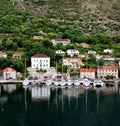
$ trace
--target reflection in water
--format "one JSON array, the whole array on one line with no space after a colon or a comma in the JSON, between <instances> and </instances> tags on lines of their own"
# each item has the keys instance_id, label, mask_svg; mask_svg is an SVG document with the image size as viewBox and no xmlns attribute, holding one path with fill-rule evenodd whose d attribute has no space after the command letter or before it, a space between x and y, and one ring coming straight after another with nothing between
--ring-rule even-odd
<instances>
[{"instance_id":1,"label":"reflection in water","mask_svg":"<svg viewBox=\"0 0 120 126\"><path fill-rule=\"evenodd\" d=\"M99 97L100 93L100 90L103 90L103 87L98 87L100 88L93 88L96 90L97 98L97 114L99 114L99 99L100 101Z\"/></svg>"},{"instance_id":2,"label":"reflection in water","mask_svg":"<svg viewBox=\"0 0 120 126\"><path fill-rule=\"evenodd\" d=\"M25 110L27 110L27 93L28 85L24 86L23 85L24 91L24 100Z\"/></svg>"},{"instance_id":3,"label":"reflection in water","mask_svg":"<svg viewBox=\"0 0 120 126\"><path fill-rule=\"evenodd\" d=\"M55 101L56 106L56 110L58 110L58 94L57 96L58 92L57 93L58 89L57 87L55 88L56 94L55 92L55 97L56 101L55 99L56 103Z\"/></svg>"},{"instance_id":4,"label":"reflection in water","mask_svg":"<svg viewBox=\"0 0 120 126\"><path fill-rule=\"evenodd\" d=\"M3 88L5 92L12 93L16 91L16 85L14 84L5 84L7 85L3 85Z\"/></svg>"},{"instance_id":5,"label":"reflection in water","mask_svg":"<svg viewBox=\"0 0 120 126\"><path fill-rule=\"evenodd\" d=\"M31 98L32 96L32 101L46 100L50 97L50 87L48 86L39 86L35 85L37 86L32 87Z\"/></svg>"},{"instance_id":6,"label":"reflection in water","mask_svg":"<svg viewBox=\"0 0 120 126\"><path fill-rule=\"evenodd\" d=\"M13 125L13 124L17 126L18 124L33 126L31 125L49 126L47 125L54 126L52 125L61 126L89 126L87 125L96 126L113 126L113 123L119 126L120 118L119 120L120 114L120 97L117 89L117 93L116 91L116 87L118 86L113 86L112 89L108 87L103 87L103 89L99 88L93 88L91 87L87 89L81 86L77 87L71 86L62 87L48 86L44 86L46 85L32 87L31 84L29 87L25 88L20 88L16 87L16 89L13 93L9 93L4 90L4 85L1 86L0 104L2 107L2 111L4 111L4 115L1 111L0 116L0 124L2 124L2 126ZM22 100L18 100L14 101L13 98L17 99L19 94L21 96L22 93ZM113 91L115 93L110 93ZM13 117L13 112L15 116ZM120 88L119 85L118 88ZM4 104L4 106L1 105ZM24 110L26 109L27 111Z\"/></svg>"}]
</instances>

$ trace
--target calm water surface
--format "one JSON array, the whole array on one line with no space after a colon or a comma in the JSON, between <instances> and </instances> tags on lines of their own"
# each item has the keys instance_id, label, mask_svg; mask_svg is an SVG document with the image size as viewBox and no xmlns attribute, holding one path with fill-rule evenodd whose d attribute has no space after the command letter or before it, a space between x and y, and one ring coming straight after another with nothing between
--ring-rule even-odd
<instances>
[{"instance_id":1,"label":"calm water surface","mask_svg":"<svg viewBox=\"0 0 120 126\"><path fill-rule=\"evenodd\" d=\"M0 126L120 126L120 98L119 85L114 86L110 87L98 88L94 89L93 87L86 89L81 86L79 87L53 87L39 86L24 88L20 85L15 85L9 84L11 85L1 85L0 88L0 122Z\"/></svg>"}]
</instances>

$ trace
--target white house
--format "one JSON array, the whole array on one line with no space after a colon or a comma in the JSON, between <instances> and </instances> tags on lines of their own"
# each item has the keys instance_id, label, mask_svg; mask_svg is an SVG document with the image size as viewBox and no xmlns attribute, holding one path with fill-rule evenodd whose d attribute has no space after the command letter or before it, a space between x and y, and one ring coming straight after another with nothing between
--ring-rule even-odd
<instances>
[{"instance_id":1,"label":"white house","mask_svg":"<svg viewBox=\"0 0 120 126\"><path fill-rule=\"evenodd\" d=\"M43 36L33 36L33 39L36 40L42 40L43 38Z\"/></svg>"},{"instance_id":2,"label":"white house","mask_svg":"<svg viewBox=\"0 0 120 126\"><path fill-rule=\"evenodd\" d=\"M96 51L89 50L88 53L88 54L92 54L95 55L96 53Z\"/></svg>"},{"instance_id":3,"label":"white house","mask_svg":"<svg viewBox=\"0 0 120 126\"><path fill-rule=\"evenodd\" d=\"M15 70L12 68L8 67L4 69L3 72L3 79L7 80L10 79L16 79L16 70Z\"/></svg>"},{"instance_id":4,"label":"white house","mask_svg":"<svg viewBox=\"0 0 120 126\"><path fill-rule=\"evenodd\" d=\"M57 39L53 39L50 41L54 44L52 45L63 44L63 46L64 46L70 43L70 39L68 39L56 38Z\"/></svg>"},{"instance_id":5,"label":"white house","mask_svg":"<svg viewBox=\"0 0 120 126\"><path fill-rule=\"evenodd\" d=\"M113 53L113 49L104 49L103 52L106 53Z\"/></svg>"},{"instance_id":6,"label":"white house","mask_svg":"<svg viewBox=\"0 0 120 126\"><path fill-rule=\"evenodd\" d=\"M45 70L49 68L50 68L50 57L45 54L37 54L31 57L31 67L34 68Z\"/></svg>"},{"instance_id":7,"label":"white house","mask_svg":"<svg viewBox=\"0 0 120 126\"><path fill-rule=\"evenodd\" d=\"M3 52L0 51L0 57L5 58L7 57L7 54Z\"/></svg>"},{"instance_id":8,"label":"white house","mask_svg":"<svg viewBox=\"0 0 120 126\"><path fill-rule=\"evenodd\" d=\"M68 49L67 52L68 55L72 57L79 54L79 51L76 49Z\"/></svg>"},{"instance_id":9,"label":"white house","mask_svg":"<svg viewBox=\"0 0 120 126\"><path fill-rule=\"evenodd\" d=\"M13 58L17 59L21 59L21 54L13 54Z\"/></svg>"},{"instance_id":10,"label":"white house","mask_svg":"<svg viewBox=\"0 0 120 126\"><path fill-rule=\"evenodd\" d=\"M85 43L81 43L80 46L82 46L84 48L89 48L89 44Z\"/></svg>"},{"instance_id":11,"label":"white house","mask_svg":"<svg viewBox=\"0 0 120 126\"><path fill-rule=\"evenodd\" d=\"M104 78L108 75L112 75L116 77L114 78L118 78L118 66L99 66L99 68L97 70L97 76L100 78Z\"/></svg>"},{"instance_id":12,"label":"white house","mask_svg":"<svg viewBox=\"0 0 120 126\"><path fill-rule=\"evenodd\" d=\"M115 58L109 55L103 55L102 58L104 61L114 61L115 59Z\"/></svg>"},{"instance_id":13,"label":"white house","mask_svg":"<svg viewBox=\"0 0 120 126\"><path fill-rule=\"evenodd\" d=\"M97 60L102 59L104 57L102 55L96 54L95 56Z\"/></svg>"},{"instance_id":14,"label":"white house","mask_svg":"<svg viewBox=\"0 0 120 126\"><path fill-rule=\"evenodd\" d=\"M54 53L58 54L63 55L65 54L65 52L61 50L58 50Z\"/></svg>"}]
</instances>

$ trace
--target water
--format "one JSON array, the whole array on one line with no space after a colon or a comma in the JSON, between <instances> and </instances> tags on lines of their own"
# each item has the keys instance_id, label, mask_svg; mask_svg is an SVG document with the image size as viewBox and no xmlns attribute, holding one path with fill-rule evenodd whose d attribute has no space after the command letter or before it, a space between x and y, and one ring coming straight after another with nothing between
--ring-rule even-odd
<instances>
[{"instance_id":1,"label":"water","mask_svg":"<svg viewBox=\"0 0 120 126\"><path fill-rule=\"evenodd\" d=\"M109 126L119 126L120 124L120 93L119 86L116 85L116 86L100 88L95 89L92 87L86 89L81 86L79 87L55 87L37 86L33 87L29 86L29 87L25 89L20 85L15 85L9 84L11 85L1 85L0 88L0 122L0 126Z\"/></svg>"}]
</instances>

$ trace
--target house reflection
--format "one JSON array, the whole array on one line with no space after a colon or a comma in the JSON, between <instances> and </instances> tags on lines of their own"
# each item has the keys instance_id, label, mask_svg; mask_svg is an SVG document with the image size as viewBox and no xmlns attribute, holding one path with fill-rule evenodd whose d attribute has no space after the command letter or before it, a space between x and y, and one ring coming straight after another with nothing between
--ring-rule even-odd
<instances>
[{"instance_id":1,"label":"house reflection","mask_svg":"<svg viewBox=\"0 0 120 126\"><path fill-rule=\"evenodd\" d=\"M15 84L5 84L7 85L3 85L3 90L8 93L12 93L16 91L16 89L17 89Z\"/></svg>"},{"instance_id":2,"label":"house reflection","mask_svg":"<svg viewBox=\"0 0 120 126\"><path fill-rule=\"evenodd\" d=\"M48 100L50 97L50 87L42 86L35 86L33 87L32 88L31 93L32 101L38 101L39 102L41 100Z\"/></svg>"}]
</instances>

